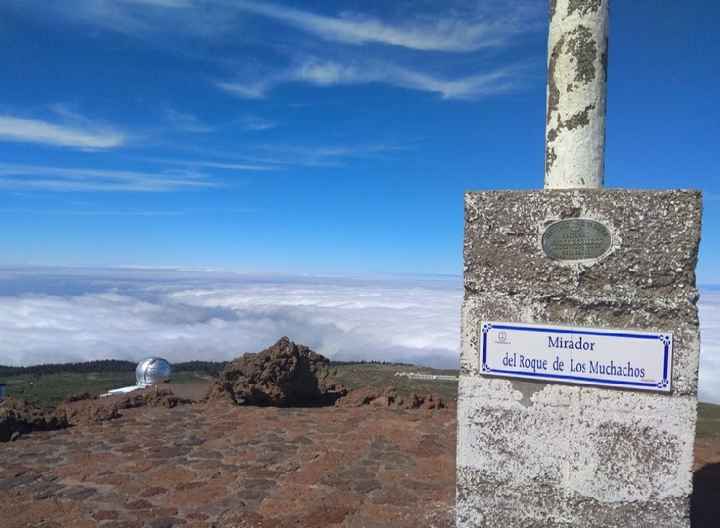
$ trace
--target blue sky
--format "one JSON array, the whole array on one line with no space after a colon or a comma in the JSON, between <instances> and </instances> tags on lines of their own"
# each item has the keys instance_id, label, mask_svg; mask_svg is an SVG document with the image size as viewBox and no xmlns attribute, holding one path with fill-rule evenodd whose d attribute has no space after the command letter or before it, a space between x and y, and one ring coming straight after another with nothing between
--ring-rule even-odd
<instances>
[{"instance_id":1,"label":"blue sky","mask_svg":"<svg viewBox=\"0 0 720 528\"><path fill-rule=\"evenodd\" d=\"M0 5L0 223L0 265L138 266L199 266L251 271L364 273L368 272L461 273L462 195L466 189L525 189L542 187L547 14L545 0L352 1L136 0L4 0ZM720 201L720 172L718 168L720 45L716 30L720 4L712 1L663 2L636 0L612 5L607 165L607 186L635 188L699 188L707 193L700 281L720 284L717 205Z\"/></svg>"}]
</instances>

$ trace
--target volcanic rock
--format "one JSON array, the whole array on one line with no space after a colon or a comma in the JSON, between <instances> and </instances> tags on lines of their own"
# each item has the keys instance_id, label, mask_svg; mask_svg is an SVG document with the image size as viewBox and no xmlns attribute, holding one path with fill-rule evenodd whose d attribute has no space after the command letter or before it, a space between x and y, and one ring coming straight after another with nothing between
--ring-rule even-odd
<instances>
[{"instance_id":1,"label":"volcanic rock","mask_svg":"<svg viewBox=\"0 0 720 528\"><path fill-rule=\"evenodd\" d=\"M181 404L186 404L193 403L188 399L182 398L176 395L170 389L162 389L155 386L150 388L138 391L121 396L116 402L117 406L121 409L140 407L158 407L173 408Z\"/></svg>"},{"instance_id":2,"label":"volcanic rock","mask_svg":"<svg viewBox=\"0 0 720 528\"><path fill-rule=\"evenodd\" d=\"M141 407L160 407L173 408L180 404L192 403L190 401L177 396L170 390L153 387L147 389L135 391L131 393L99 398L88 395L73 396L67 399L58 408L58 413L65 416L71 425L84 425L100 423L121 417L120 410Z\"/></svg>"},{"instance_id":3,"label":"volcanic rock","mask_svg":"<svg viewBox=\"0 0 720 528\"><path fill-rule=\"evenodd\" d=\"M393 387L388 387L384 389L380 389L371 387L363 387L351 391L345 396L336 402L336 406L347 407L359 407L367 405L377 407L400 409L441 409L447 407L446 403L438 394L419 394L415 393L403 394Z\"/></svg>"},{"instance_id":4,"label":"volcanic rock","mask_svg":"<svg viewBox=\"0 0 720 528\"><path fill-rule=\"evenodd\" d=\"M28 433L34 430L51 430L63 428L68 426L67 418L61 413L41 409L26 401L12 398L7 398L0 403L0 442L7 442L12 439L16 439L19 435Z\"/></svg>"},{"instance_id":5,"label":"volcanic rock","mask_svg":"<svg viewBox=\"0 0 720 528\"><path fill-rule=\"evenodd\" d=\"M346 392L344 388L333 382L329 360L305 346L296 344L284 336L277 343L258 353L248 353L227 365L210 391L210 398L228 397L238 405L281 406L331 404Z\"/></svg>"}]
</instances>

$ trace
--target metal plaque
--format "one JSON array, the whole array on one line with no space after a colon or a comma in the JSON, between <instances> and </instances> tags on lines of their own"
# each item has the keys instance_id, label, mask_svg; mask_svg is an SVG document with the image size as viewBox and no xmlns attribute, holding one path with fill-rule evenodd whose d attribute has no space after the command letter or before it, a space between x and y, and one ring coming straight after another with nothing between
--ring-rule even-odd
<instances>
[{"instance_id":1,"label":"metal plaque","mask_svg":"<svg viewBox=\"0 0 720 528\"><path fill-rule=\"evenodd\" d=\"M671 332L648 332L516 323L489 321L482 321L480 341L481 374L485 375L552 381L576 384L606 386L629 389L665 392L671 392L673 337Z\"/></svg>"},{"instance_id":2,"label":"metal plaque","mask_svg":"<svg viewBox=\"0 0 720 528\"><path fill-rule=\"evenodd\" d=\"M542 247L547 256L556 260L585 260L599 258L609 250L612 244L612 237L608 228L602 223L587 219L565 219L548 226L542 237Z\"/></svg>"}]
</instances>

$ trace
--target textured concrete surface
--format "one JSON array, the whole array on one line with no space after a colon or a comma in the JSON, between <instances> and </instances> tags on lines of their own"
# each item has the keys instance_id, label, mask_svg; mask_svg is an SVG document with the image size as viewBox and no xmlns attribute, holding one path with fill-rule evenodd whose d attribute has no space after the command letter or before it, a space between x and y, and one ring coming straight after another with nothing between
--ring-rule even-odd
<instances>
[{"instance_id":1,"label":"textured concrete surface","mask_svg":"<svg viewBox=\"0 0 720 528\"><path fill-rule=\"evenodd\" d=\"M570 191L497 192L467 193L466 197L465 278L460 386L458 408L457 528L508 526L525 528L582 527L633 527L680 528L689 526L689 497L692 491L692 469L699 353L699 333L695 271L700 236L701 194L689 191L574 190ZM605 388L482 377L479 373L478 335L483 319L531 323L551 323L591 327L672 331L675 339L671 394L644 393ZM558 220L577 217L590 218L605 223L612 233L612 249L597 261L561 262L545 257L540 242L544 227Z\"/></svg>"},{"instance_id":2,"label":"textured concrete surface","mask_svg":"<svg viewBox=\"0 0 720 528\"><path fill-rule=\"evenodd\" d=\"M545 166L545 188L602 188L604 177L605 124L606 116L608 44L608 0L550 0L550 22L548 48L548 79Z\"/></svg>"}]
</instances>

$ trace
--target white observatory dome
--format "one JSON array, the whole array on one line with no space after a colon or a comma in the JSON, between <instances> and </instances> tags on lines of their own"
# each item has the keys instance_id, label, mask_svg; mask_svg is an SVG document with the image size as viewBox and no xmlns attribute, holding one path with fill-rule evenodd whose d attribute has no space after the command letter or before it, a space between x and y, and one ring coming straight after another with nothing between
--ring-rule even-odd
<instances>
[{"instance_id":1,"label":"white observatory dome","mask_svg":"<svg viewBox=\"0 0 720 528\"><path fill-rule=\"evenodd\" d=\"M167 381L170 379L172 369L170 363L166 360L162 358L146 358L139 362L136 368L136 382L138 386L143 386L152 385Z\"/></svg>"}]
</instances>

